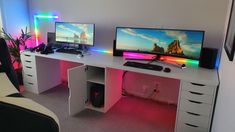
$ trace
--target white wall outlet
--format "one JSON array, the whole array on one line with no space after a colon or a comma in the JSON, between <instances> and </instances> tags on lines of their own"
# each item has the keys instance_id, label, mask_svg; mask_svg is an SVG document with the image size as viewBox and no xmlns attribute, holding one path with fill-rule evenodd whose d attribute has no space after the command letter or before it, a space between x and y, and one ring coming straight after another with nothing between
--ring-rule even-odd
<instances>
[{"instance_id":1,"label":"white wall outlet","mask_svg":"<svg viewBox=\"0 0 235 132\"><path fill-rule=\"evenodd\" d=\"M159 87L159 82L155 82L154 84L154 88L158 89Z\"/></svg>"},{"instance_id":2,"label":"white wall outlet","mask_svg":"<svg viewBox=\"0 0 235 132\"><path fill-rule=\"evenodd\" d=\"M148 88L150 87L146 85L143 85L142 88L142 93L146 93Z\"/></svg>"}]
</instances>

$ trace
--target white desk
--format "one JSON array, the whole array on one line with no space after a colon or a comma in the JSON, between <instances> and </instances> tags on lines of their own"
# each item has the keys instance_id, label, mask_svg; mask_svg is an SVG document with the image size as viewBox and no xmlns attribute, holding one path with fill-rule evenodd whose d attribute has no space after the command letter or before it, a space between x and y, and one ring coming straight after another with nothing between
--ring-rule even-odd
<instances>
[{"instance_id":1,"label":"white desk","mask_svg":"<svg viewBox=\"0 0 235 132\"><path fill-rule=\"evenodd\" d=\"M122 71L129 71L151 75L169 78L177 79L181 81L181 86L179 91L179 95L177 111L177 118L175 131L182 132L193 132L195 131L206 132L210 130L211 119L213 115L213 112L217 90L219 83L217 72L217 70L210 70L202 68L192 68L180 69L175 67L167 66L171 68L171 73L166 73L162 71L155 71L135 68L123 66L124 60L120 57L113 57L112 55L99 53L95 52L90 55L79 58L75 55L58 53L47 55L38 54L38 53L23 52L21 55L23 65L24 77L24 82L26 90L36 93L40 93L60 84L60 60L78 63L82 65L69 69L68 70L68 82L70 90L69 103L69 111L71 116L87 108L106 113L121 97ZM96 108L89 105L89 88L95 83L104 85L105 93L105 98L104 107L100 108Z\"/></svg>"}]
</instances>

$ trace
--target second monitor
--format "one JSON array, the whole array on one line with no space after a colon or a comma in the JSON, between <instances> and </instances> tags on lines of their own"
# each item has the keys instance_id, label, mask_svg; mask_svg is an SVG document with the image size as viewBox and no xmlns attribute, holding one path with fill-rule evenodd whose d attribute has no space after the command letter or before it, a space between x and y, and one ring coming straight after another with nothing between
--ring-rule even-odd
<instances>
[{"instance_id":1,"label":"second monitor","mask_svg":"<svg viewBox=\"0 0 235 132\"><path fill-rule=\"evenodd\" d=\"M94 37L95 25L93 24L86 24L71 22L56 22L55 24L56 42L61 42L66 43L77 44L93 46L94 44Z\"/></svg>"},{"instance_id":2,"label":"second monitor","mask_svg":"<svg viewBox=\"0 0 235 132\"><path fill-rule=\"evenodd\" d=\"M67 53L76 54L82 54L88 50L89 49L85 46L93 46L94 44L94 37L95 25L93 24L89 24L70 22L56 22L55 25L55 38L56 42L59 42L63 44L64 45L63 43L68 44L67 46L63 46L63 47L57 50L57 52ZM72 44L74 45L71 45Z\"/></svg>"},{"instance_id":3,"label":"second monitor","mask_svg":"<svg viewBox=\"0 0 235 132\"><path fill-rule=\"evenodd\" d=\"M145 28L125 27L117 27L116 30L116 49L121 51L125 51L138 52L154 54L158 55L173 56L191 59L198 60L199 60L201 53L201 48L203 44L204 36L204 31L192 30L167 29Z\"/></svg>"}]
</instances>

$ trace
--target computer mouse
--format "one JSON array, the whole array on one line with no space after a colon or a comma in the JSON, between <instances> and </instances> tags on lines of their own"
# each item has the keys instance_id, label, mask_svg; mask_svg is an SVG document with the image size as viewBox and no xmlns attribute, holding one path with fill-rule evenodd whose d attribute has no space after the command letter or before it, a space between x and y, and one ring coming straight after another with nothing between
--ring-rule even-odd
<instances>
[{"instance_id":1,"label":"computer mouse","mask_svg":"<svg viewBox=\"0 0 235 132\"><path fill-rule=\"evenodd\" d=\"M182 63L181 68L186 68L186 66L187 65L183 64Z\"/></svg>"},{"instance_id":2,"label":"computer mouse","mask_svg":"<svg viewBox=\"0 0 235 132\"><path fill-rule=\"evenodd\" d=\"M171 72L171 69L167 67L166 68L165 67L163 71L167 73Z\"/></svg>"},{"instance_id":3,"label":"computer mouse","mask_svg":"<svg viewBox=\"0 0 235 132\"><path fill-rule=\"evenodd\" d=\"M85 56L83 54L79 54L78 53L77 58L81 58Z\"/></svg>"}]
</instances>

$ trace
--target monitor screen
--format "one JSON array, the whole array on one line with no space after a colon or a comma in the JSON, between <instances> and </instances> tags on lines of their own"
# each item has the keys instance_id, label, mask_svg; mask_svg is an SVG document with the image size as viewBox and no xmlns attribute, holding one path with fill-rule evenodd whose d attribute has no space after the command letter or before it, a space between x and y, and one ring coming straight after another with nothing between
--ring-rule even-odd
<instances>
[{"instance_id":1,"label":"monitor screen","mask_svg":"<svg viewBox=\"0 0 235 132\"><path fill-rule=\"evenodd\" d=\"M95 25L93 24L83 24L79 23L63 22L57 22L55 23L56 41L59 42L72 43L76 44L93 45L94 45L94 31Z\"/></svg>"},{"instance_id":2,"label":"monitor screen","mask_svg":"<svg viewBox=\"0 0 235 132\"><path fill-rule=\"evenodd\" d=\"M192 30L187 30L167 29L163 29L143 28L121 27L117 27L116 30L116 48L117 50L128 51L139 52L155 54L166 55L174 56L192 59L198 60L200 58L201 50L203 44L204 36L204 31Z\"/></svg>"}]
</instances>

